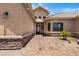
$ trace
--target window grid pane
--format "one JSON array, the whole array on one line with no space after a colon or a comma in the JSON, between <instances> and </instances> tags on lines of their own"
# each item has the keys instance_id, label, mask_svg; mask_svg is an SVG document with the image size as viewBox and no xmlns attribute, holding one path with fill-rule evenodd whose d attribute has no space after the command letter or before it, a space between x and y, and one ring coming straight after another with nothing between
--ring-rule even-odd
<instances>
[{"instance_id":1,"label":"window grid pane","mask_svg":"<svg viewBox=\"0 0 79 59\"><path fill-rule=\"evenodd\" d=\"M53 31L63 31L63 23L53 23Z\"/></svg>"}]
</instances>

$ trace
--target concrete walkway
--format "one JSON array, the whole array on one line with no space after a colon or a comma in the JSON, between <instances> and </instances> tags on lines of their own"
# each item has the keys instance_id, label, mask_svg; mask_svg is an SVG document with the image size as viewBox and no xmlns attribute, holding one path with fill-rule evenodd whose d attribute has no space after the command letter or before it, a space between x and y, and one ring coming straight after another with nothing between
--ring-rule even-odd
<instances>
[{"instance_id":1,"label":"concrete walkway","mask_svg":"<svg viewBox=\"0 0 79 59\"><path fill-rule=\"evenodd\" d=\"M0 50L0 55L3 56L28 56L29 55L36 56L34 55L39 56L41 55L42 56L46 55L44 56L53 55L72 55L70 56L75 55L77 55L75 56L79 55L79 45L75 44L69 44L68 41L65 41L61 40L57 37L51 37L39 35L35 35L32 39L25 47L20 50ZM70 37L70 39L71 39L71 38Z\"/></svg>"}]
</instances>

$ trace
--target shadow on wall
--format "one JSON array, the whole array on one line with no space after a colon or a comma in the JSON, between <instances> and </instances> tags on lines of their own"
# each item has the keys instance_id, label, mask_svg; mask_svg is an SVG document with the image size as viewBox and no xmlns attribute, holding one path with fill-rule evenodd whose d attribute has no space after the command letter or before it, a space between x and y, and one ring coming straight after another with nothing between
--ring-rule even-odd
<instances>
[{"instance_id":1,"label":"shadow on wall","mask_svg":"<svg viewBox=\"0 0 79 59\"><path fill-rule=\"evenodd\" d=\"M7 4L0 4L0 36L3 36L4 35L12 36L12 35L15 36L15 35L23 35L29 33L29 32L33 32L34 31L34 24L32 18L29 15L27 9L24 8L23 5L20 4L12 4L12 3L11 4L8 4L8 3ZM4 14L6 14L4 15ZM5 16L5 15L7 15ZM7 17L6 17L7 16Z\"/></svg>"},{"instance_id":2,"label":"shadow on wall","mask_svg":"<svg viewBox=\"0 0 79 59\"><path fill-rule=\"evenodd\" d=\"M18 20L13 20L14 19L10 20L10 19L2 19L2 20L0 20L0 35L4 35L5 36L5 35L23 35L33 31L30 31L31 29L30 27L31 27L31 25L28 25L27 24L26 25L20 22ZM26 29L26 27L29 27ZM27 29L30 29L29 31ZM23 26L23 27L22 26ZM24 27L25 26L25 27ZM26 29L26 30L25 30ZM24 30L24 31L23 30Z\"/></svg>"}]
</instances>

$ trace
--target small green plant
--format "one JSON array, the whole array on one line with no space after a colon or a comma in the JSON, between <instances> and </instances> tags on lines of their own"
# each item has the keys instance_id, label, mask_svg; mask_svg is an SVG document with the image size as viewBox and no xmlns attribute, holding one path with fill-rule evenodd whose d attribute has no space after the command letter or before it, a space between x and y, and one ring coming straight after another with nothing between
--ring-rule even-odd
<instances>
[{"instance_id":1,"label":"small green plant","mask_svg":"<svg viewBox=\"0 0 79 59\"><path fill-rule=\"evenodd\" d=\"M72 35L70 34L72 33L64 31L60 33L60 37L61 35L63 38L63 40L67 40L67 37Z\"/></svg>"}]
</instances>

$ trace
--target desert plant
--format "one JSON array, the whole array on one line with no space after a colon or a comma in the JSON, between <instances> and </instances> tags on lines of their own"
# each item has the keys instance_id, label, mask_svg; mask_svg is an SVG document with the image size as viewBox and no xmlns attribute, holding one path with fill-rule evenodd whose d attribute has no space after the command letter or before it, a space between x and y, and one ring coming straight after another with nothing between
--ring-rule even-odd
<instances>
[{"instance_id":1,"label":"desert plant","mask_svg":"<svg viewBox=\"0 0 79 59\"><path fill-rule=\"evenodd\" d=\"M72 33L64 31L60 33L60 37L61 35L63 38L63 40L67 40L67 37L72 35L70 34Z\"/></svg>"}]
</instances>

